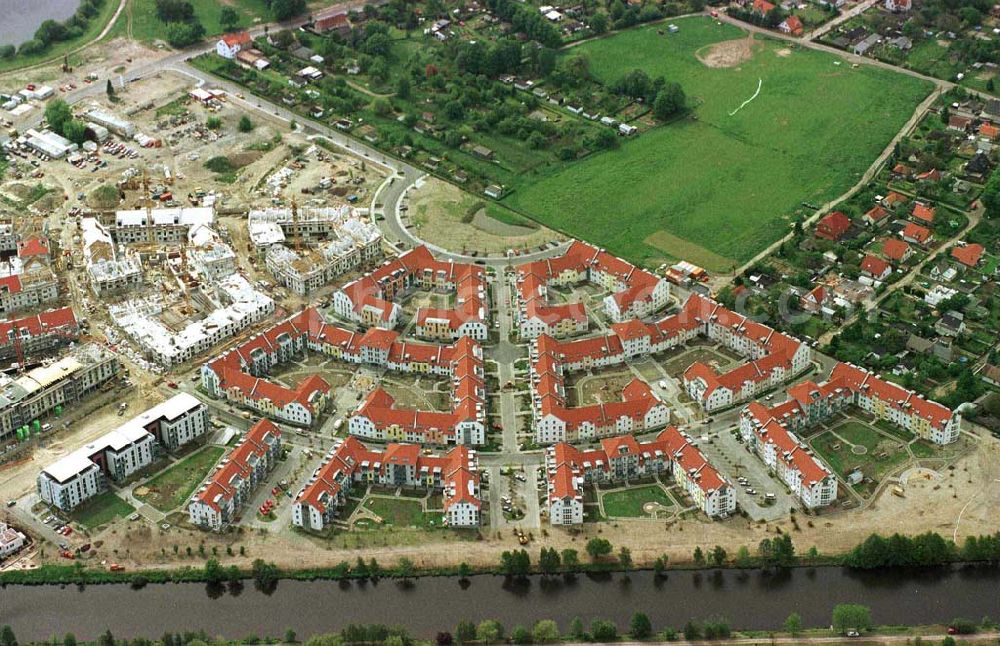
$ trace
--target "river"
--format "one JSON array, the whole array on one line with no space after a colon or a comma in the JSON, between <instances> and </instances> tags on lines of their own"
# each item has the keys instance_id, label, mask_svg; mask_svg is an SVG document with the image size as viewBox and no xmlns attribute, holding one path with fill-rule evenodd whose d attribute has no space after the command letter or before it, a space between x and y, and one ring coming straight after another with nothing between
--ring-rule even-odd
<instances>
[{"instance_id":1,"label":"river","mask_svg":"<svg viewBox=\"0 0 1000 646\"><path fill-rule=\"evenodd\" d=\"M516 583L497 576L477 575L464 582L447 576L417 579L408 587L388 578L378 582L282 581L270 595L260 591L249 581L238 590L201 584L161 584L134 590L125 585L7 587L0 590L0 623L11 623L20 641L41 640L71 632L88 641L109 627L119 637L142 636L156 638L165 631L205 630L210 634L239 638L250 634L280 636L290 627L303 636L339 630L346 623L404 624L417 636L428 637L463 620L499 619L509 630L516 624L530 625L539 618L555 619L564 630L577 615L588 625L595 616L615 620L623 631L633 611L646 611L657 629L668 625L680 628L686 620L723 616L736 628L763 629L779 627L790 612L799 612L807 626L828 626L834 605L852 601L870 606L876 624L923 624L948 621L959 616L977 620L985 616L1000 617L1000 568L960 567L919 571L863 573L831 568L801 568L778 572L744 571L675 571L658 580L651 572L576 577L571 581L533 577Z\"/></svg>"},{"instance_id":2,"label":"river","mask_svg":"<svg viewBox=\"0 0 1000 646\"><path fill-rule=\"evenodd\" d=\"M0 45L12 44L18 45L32 38L35 32L42 22L48 19L62 21L72 16L80 4L80 0L0 0Z\"/></svg>"}]
</instances>

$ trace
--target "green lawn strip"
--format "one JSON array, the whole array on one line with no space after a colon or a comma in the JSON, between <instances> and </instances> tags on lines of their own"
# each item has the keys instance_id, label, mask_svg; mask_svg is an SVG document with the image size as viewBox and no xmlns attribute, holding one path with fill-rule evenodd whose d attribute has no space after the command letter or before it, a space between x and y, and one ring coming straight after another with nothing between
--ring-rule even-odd
<instances>
[{"instance_id":1,"label":"green lawn strip","mask_svg":"<svg viewBox=\"0 0 1000 646\"><path fill-rule=\"evenodd\" d=\"M609 517L646 517L650 516L643 509L643 505L648 502L656 502L666 508L672 507L673 503L660 486L656 485L645 485L647 486L631 487L625 490L605 493L603 498L604 510Z\"/></svg>"},{"instance_id":2,"label":"green lawn strip","mask_svg":"<svg viewBox=\"0 0 1000 646\"><path fill-rule=\"evenodd\" d=\"M74 510L71 515L77 522L89 529L93 529L110 522L116 518L129 516L136 510L129 504L110 491L107 491L89 499Z\"/></svg>"},{"instance_id":3,"label":"green lawn strip","mask_svg":"<svg viewBox=\"0 0 1000 646\"><path fill-rule=\"evenodd\" d=\"M98 36L114 14L118 6L118 0L105 0L105 4L101 8L97 16L90 20L85 30L79 38L60 42L53 45L41 52L29 55L17 55L10 59L0 59L0 72L3 72L35 65L49 61L55 61L87 43ZM70 65L76 65L75 57L70 57ZM124 22L122 15L119 21Z\"/></svg>"},{"instance_id":4,"label":"green lawn strip","mask_svg":"<svg viewBox=\"0 0 1000 646\"><path fill-rule=\"evenodd\" d=\"M150 492L137 498L164 512L174 509L182 505L202 482L224 452L223 447L207 446L179 461L143 485Z\"/></svg>"},{"instance_id":5,"label":"green lawn strip","mask_svg":"<svg viewBox=\"0 0 1000 646\"><path fill-rule=\"evenodd\" d=\"M694 55L715 42L745 37L740 29L701 18L678 19L679 33L664 37L654 27L634 29L570 49L567 55L587 55L592 75L608 83L634 67L681 83L695 108L693 118L661 126L623 142L620 149L596 154L576 163L541 167L518 178L509 200L512 206L559 230L584 237L634 261L651 264L674 255L669 248L656 248L646 240L661 230L689 242L695 248L682 250L685 257L705 248L704 261L713 270L730 270L734 261L745 261L789 229L789 219L811 213L801 203L820 204L846 191L877 156L931 88L928 83L869 66L854 68L835 56L765 39L755 40L753 58L733 68L715 69L704 66ZM735 115L729 114L754 93L761 79L761 94Z\"/></svg>"}]
</instances>

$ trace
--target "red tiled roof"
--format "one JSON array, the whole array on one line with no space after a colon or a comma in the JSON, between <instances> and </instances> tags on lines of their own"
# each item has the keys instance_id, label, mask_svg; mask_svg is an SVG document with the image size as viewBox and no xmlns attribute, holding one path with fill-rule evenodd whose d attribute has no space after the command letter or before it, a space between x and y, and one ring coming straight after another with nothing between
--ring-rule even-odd
<instances>
[{"instance_id":1,"label":"red tiled roof","mask_svg":"<svg viewBox=\"0 0 1000 646\"><path fill-rule=\"evenodd\" d=\"M959 244L952 248L951 255L961 263L969 267L975 267L979 262L985 250L982 244L975 243L970 244Z\"/></svg>"},{"instance_id":2,"label":"red tiled roof","mask_svg":"<svg viewBox=\"0 0 1000 646\"><path fill-rule=\"evenodd\" d=\"M910 249L909 245L905 241L894 238L887 238L883 243L883 253L886 257L896 261L903 261L907 254Z\"/></svg>"}]
</instances>

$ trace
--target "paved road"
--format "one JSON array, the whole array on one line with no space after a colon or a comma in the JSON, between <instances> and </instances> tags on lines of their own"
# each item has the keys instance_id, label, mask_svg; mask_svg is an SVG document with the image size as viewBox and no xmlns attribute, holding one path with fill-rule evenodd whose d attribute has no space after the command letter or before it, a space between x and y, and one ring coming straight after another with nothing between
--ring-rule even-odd
<instances>
[{"instance_id":1,"label":"paved road","mask_svg":"<svg viewBox=\"0 0 1000 646\"><path fill-rule=\"evenodd\" d=\"M975 210L968 213L968 224L954 236L941 244L908 272L903 278L889 286L874 300L857 309L855 313L849 317L839 326L827 332L821 336L820 341L824 345L830 343L834 335L855 322L860 315L867 314L874 310L891 295L900 289L909 285L920 275L921 269L938 258L940 254L946 252L959 241L963 240L970 230L978 224L981 220L984 209L981 205Z\"/></svg>"},{"instance_id":2,"label":"paved road","mask_svg":"<svg viewBox=\"0 0 1000 646\"><path fill-rule=\"evenodd\" d=\"M818 39L835 28L854 17L859 15L876 4L880 4L881 0L864 0L846 11L841 12L841 14L828 22L821 25L811 32L805 35L802 41L813 41Z\"/></svg>"}]
</instances>

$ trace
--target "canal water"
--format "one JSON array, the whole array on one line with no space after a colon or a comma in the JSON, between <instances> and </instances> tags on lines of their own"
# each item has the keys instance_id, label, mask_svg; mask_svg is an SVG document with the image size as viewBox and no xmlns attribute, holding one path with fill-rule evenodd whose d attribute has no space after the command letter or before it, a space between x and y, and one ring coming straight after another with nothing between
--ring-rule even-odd
<instances>
[{"instance_id":1,"label":"canal water","mask_svg":"<svg viewBox=\"0 0 1000 646\"><path fill-rule=\"evenodd\" d=\"M404 624L416 636L430 637L440 630L451 630L459 620L499 619L508 630L545 618L556 620L565 631L575 616L588 625L593 618L613 619L623 631L633 611L647 612L657 630L666 626L681 627L686 620L722 616L735 628L758 629L778 628L790 612L799 612L807 626L829 626L832 608L839 603L859 603L869 606L876 624L923 624L948 621L959 616L978 620L985 616L1000 617L1000 568L959 567L914 571L857 572L839 568L799 568L782 571L676 571L657 579L651 572L551 578L533 577L514 582L498 576L474 576L464 581L449 577L420 578L405 586L391 578L373 582L281 581L269 594L256 589L250 580L237 589L196 584L157 584L135 591L126 585L62 586L10 586L0 589L0 624L11 624L20 640L41 640L72 631L78 638L91 639L109 627L119 637L143 636L155 638L167 631L200 630L235 638L249 635L280 636L290 627L301 636L336 631L348 623Z\"/></svg>"},{"instance_id":2,"label":"canal water","mask_svg":"<svg viewBox=\"0 0 1000 646\"><path fill-rule=\"evenodd\" d=\"M35 32L44 20L51 19L62 21L72 16L80 4L80 0L0 0L0 46L9 44L18 45L32 38ZM115 0L106 0L110 2Z\"/></svg>"}]
</instances>

